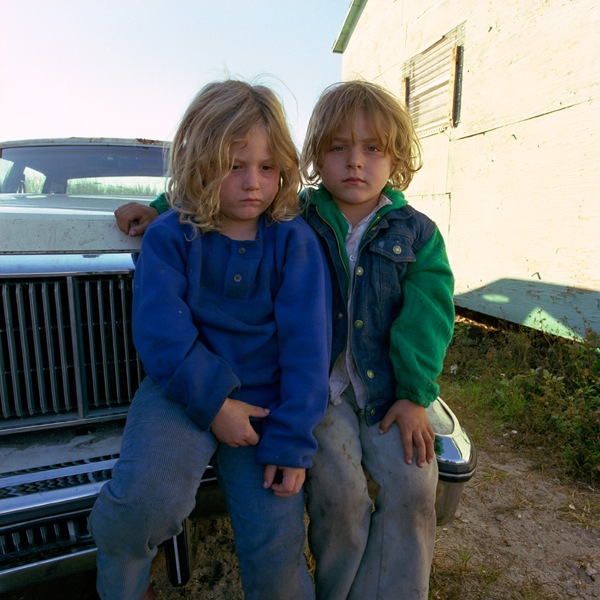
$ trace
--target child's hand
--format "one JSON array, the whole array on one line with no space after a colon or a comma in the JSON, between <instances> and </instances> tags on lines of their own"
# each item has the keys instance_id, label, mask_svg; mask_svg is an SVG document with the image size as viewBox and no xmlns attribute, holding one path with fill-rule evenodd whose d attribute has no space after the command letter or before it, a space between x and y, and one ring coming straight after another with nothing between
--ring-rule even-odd
<instances>
[{"instance_id":1,"label":"child's hand","mask_svg":"<svg viewBox=\"0 0 600 600\"><path fill-rule=\"evenodd\" d=\"M380 423L379 432L384 435L395 422L398 426L401 433L406 462L411 465L413 458L413 445L417 450L417 466L422 467L426 462L431 463L434 457L434 446L435 434L430 424L425 408L407 399L403 399L395 402Z\"/></svg>"},{"instance_id":2,"label":"child's hand","mask_svg":"<svg viewBox=\"0 0 600 600\"><path fill-rule=\"evenodd\" d=\"M283 498L290 497L301 491L305 478L306 469L302 468L280 467L273 465L267 465L264 471L264 489L271 488L275 495Z\"/></svg>"},{"instance_id":3,"label":"child's hand","mask_svg":"<svg viewBox=\"0 0 600 600\"><path fill-rule=\"evenodd\" d=\"M256 445L260 438L250 423L250 417L259 418L267 417L270 411L267 409L248 404L238 400L226 398L221 408L217 414L211 426L211 431L219 441L233 447Z\"/></svg>"},{"instance_id":4,"label":"child's hand","mask_svg":"<svg viewBox=\"0 0 600 600\"><path fill-rule=\"evenodd\" d=\"M140 235L144 233L148 226L158 215L157 210L147 205L135 202L130 202L116 209L114 214L119 228L122 232L132 237Z\"/></svg>"}]
</instances>

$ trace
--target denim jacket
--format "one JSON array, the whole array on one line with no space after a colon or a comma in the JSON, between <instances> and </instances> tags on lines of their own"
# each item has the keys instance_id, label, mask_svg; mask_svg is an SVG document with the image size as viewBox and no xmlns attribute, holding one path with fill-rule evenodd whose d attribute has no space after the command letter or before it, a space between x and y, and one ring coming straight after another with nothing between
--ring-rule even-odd
<instances>
[{"instance_id":1,"label":"denim jacket","mask_svg":"<svg viewBox=\"0 0 600 600\"><path fill-rule=\"evenodd\" d=\"M306 203L304 217L317 234L325 249L333 282L333 342L330 367L346 347L348 327L348 297L352 299L352 348L357 370L367 390L365 417L370 425L378 423L396 400L406 398L425 407L437 397L439 389L435 381L441 371L444 356L452 335L454 323L453 289L454 279L448 261L443 239L434 221L408 205L402 192L386 188L383 192L393 203L378 210L362 238L356 263L353 289L349 289L349 266L344 243L347 227L329 193L322 187L306 189L301 195Z\"/></svg>"}]
</instances>

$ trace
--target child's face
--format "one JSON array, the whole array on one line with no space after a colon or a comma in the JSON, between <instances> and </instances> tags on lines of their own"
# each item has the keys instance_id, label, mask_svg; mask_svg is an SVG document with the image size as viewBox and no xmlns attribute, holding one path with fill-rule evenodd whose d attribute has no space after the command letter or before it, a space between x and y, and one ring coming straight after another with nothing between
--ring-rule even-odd
<instances>
[{"instance_id":1,"label":"child's face","mask_svg":"<svg viewBox=\"0 0 600 600\"><path fill-rule=\"evenodd\" d=\"M222 233L234 239L254 239L260 215L271 205L277 194L281 172L273 160L264 128L256 127L250 131L246 140L233 143L230 149L230 159L231 169L221 185L220 198L220 208L222 220Z\"/></svg>"},{"instance_id":2,"label":"child's face","mask_svg":"<svg viewBox=\"0 0 600 600\"><path fill-rule=\"evenodd\" d=\"M381 144L370 127L364 111L360 111L352 127L348 124L340 127L329 147L325 149L320 175L323 183L342 212L354 225L369 214L377 204L382 190L385 186L392 172L393 166L391 156L385 152Z\"/></svg>"}]
</instances>

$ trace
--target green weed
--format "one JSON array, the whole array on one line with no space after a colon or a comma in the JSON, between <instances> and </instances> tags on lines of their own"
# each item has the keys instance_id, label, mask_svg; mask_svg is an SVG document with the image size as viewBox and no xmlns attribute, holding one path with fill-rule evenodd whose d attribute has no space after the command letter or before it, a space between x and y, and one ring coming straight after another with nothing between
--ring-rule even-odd
<instances>
[{"instance_id":1,"label":"green weed","mask_svg":"<svg viewBox=\"0 0 600 600\"><path fill-rule=\"evenodd\" d=\"M486 437L509 431L511 443L543 451L546 460L569 477L592 484L600 480L600 337L591 331L583 341L569 340L527 328L505 323L485 324L459 317L440 381L442 396L446 396L477 444L485 444Z\"/></svg>"}]
</instances>

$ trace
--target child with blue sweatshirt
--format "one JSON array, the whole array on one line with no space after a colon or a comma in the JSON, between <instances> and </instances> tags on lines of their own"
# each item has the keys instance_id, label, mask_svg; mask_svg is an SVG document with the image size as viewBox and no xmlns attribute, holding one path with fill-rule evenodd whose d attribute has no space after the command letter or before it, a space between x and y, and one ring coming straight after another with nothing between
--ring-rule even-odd
<instances>
[{"instance_id":1,"label":"child with blue sweatshirt","mask_svg":"<svg viewBox=\"0 0 600 600\"><path fill-rule=\"evenodd\" d=\"M322 247L306 223L297 217L300 179L297 154L280 103L270 89L237 81L210 83L194 98L176 133L170 155L169 199L172 208L153 221L146 231L134 278L133 339L147 375L133 400L112 480L103 487L90 517L90 528L98 547L98 590L101 598L134 600L148 596L150 567L158 545L179 532L183 520L193 510L202 474L213 454L231 518L246 599L313 599L314 589L304 557L304 478L317 447L313 431L326 409L329 350L329 283Z\"/></svg>"}]
</instances>

